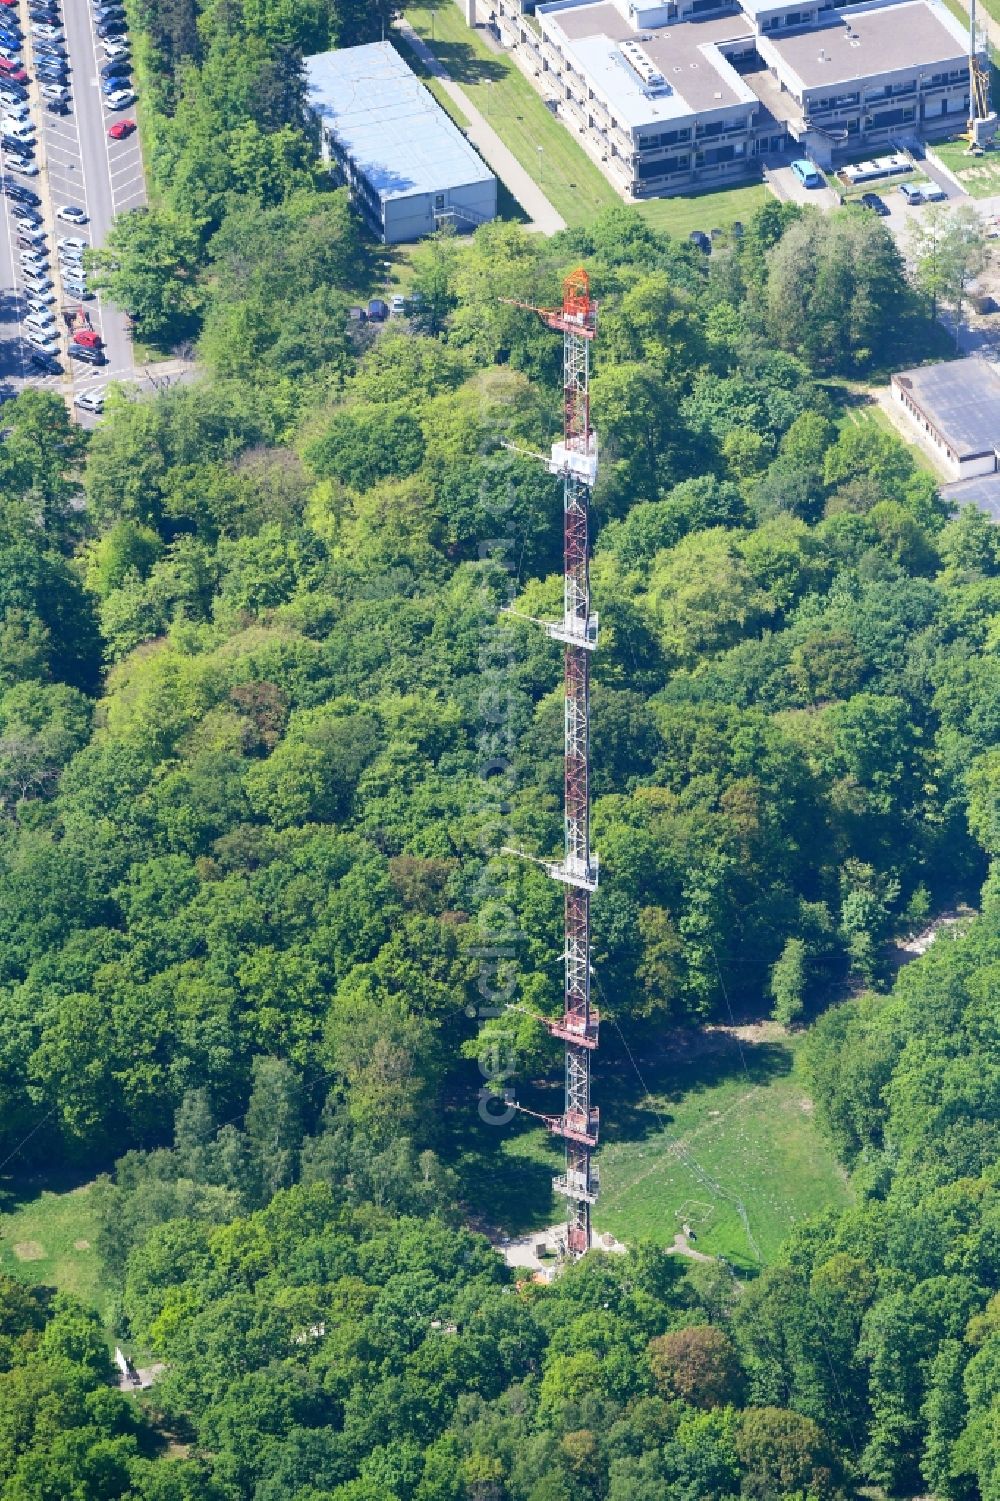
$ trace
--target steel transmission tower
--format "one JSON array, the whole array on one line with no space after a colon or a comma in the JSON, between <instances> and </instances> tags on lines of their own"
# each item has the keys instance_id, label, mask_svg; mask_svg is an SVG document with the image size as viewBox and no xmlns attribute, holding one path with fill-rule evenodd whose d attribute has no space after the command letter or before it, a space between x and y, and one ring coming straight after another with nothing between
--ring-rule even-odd
<instances>
[{"instance_id":1,"label":"steel transmission tower","mask_svg":"<svg viewBox=\"0 0 1000 1501\"><path fill-rule=\"evenodd\" d=\"M597 1172L591 1158L598 1141L599 1112L591 1103L590 1058L598 1043L598 1012L591 1003L590 928L590 896L598 884L598 860L589 843L589 656L598 644L598 616L590 610L589 565L589 503L598 468L598 439L589 422L589 348L597 333L597 304L591 299L588 275L581 267L564 279L561 309L532 308L550 328L562 332L564 340L563 383L564 431L546 463L551 473L564 477L564 592L562 620L544 625L548 636L564 643L565 731L564 742L564 852L561 862L544 864L549 874L565 887L564 1007L561 1019L542 1018L550 1033L565 1044L565 1093L563 1114L543 1117L550 1130L565 1141L565 1172L554 1180L554 1188L568 1199L567 1251L572 1257L584 1254L591 1244L591 1210L598 1193Z\"/></svg>"}]
</instances>

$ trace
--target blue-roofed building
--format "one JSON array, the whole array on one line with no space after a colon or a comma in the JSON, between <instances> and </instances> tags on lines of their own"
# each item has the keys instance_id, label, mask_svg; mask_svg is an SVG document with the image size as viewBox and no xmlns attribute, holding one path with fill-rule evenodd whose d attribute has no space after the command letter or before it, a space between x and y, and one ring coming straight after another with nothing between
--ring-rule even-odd
<instances>
[{"instance_id":1,"label":"blue-roofed building","mask_svg":"<svg viewBox=\"0 0 1000 1501\"><path fill-rule=\"evenodd\" d=\"M332 164L350 188L356 204L385 244L412 241L449 222L459 229L469 229L496 217L497 179L388 41L318 54L306 59L307 100L319 123L323 158Z\"/></svg>"}]
</instances>

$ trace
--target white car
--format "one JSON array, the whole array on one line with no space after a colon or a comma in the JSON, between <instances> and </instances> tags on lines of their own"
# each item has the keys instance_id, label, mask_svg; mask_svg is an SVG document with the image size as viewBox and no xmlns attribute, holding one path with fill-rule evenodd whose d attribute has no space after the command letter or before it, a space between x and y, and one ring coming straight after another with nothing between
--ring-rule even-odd
<instances>
[{"instance_id":1,"label":"white car","mask_svg":"<svg viewBox=\"0 0 1000 1501\"><path fill-rule=\"evenodd\" d=\"M57 101L61 101L70 97L70 89L68 86L54 83L48 83L41 86L40 92L43 99Z\"/></svg>"},{"instance_id":2,"label":"white car","mask_svg":"<svg viewBox=\"0 0 1000 1501\"><path fill-rule=\"evenodd\" d=\"M34 141L36 132L34 125L30 121L12 121L6 124L4 133L14 140L21 142Z\"/></svg>"},{"instance_id":3,"label":"white car","mask_svg":"<svg viewBox=\"0 0 1000 1501\"><path fill-rule=\"evenodd\" d=\"M72 205L62 205L56 208L55 215L57 219L71 224L82 225L89 222L89 217L83 208Z\"/></svg>"},{"instance_id":4,"label":"white car","mask_svg":"<svg viewBox=\"0 0 1000 1501\"><path fill-rule=\"evenodd\" d=\"M30 117L30 107L27 101L18 100L12 97L4 96L0 102L0 113L4 118L19 121L24 120Z\"/></svg>"},{"instance_id":5,"label":"white car","mask_svg":"<svg viewBox=\"0 0 1000 1501\"><path fill-rule=\"evenodd\" d=\"M112 60L129 55L129 47L127 42L119 38L105 38L102 42L103 49L108 59Z\"/></svg>"},{"instance_id":6,"label":"white car","mask_svg":"<svg viewBox=\"0 0 1000 1501\"><path fill-rule=\"evenodd\" d=\"M33 293L29 296L27 304L30 311L35 312L45 312L56 300L54 292L47 293Z\"/></svg>"},{"instance_id":7,"label":"white car","mask_svg":"<svg viewBox=\"0 0 1000 1501\"><path fill-rule=\"evenodd\" d=\"M70 236L58 238L57 243L59 249L72 253L77 252L81 253L90 247L89 242L80 237Z\"/></svg>"},{"instance_id":8,"label":"white car","mask_svg":"<svg viewBox=\"0 0 1000 1501\"><path fill-rule=\"evenodd\" d=\"M61 27L46 23L33 23L31 27L32 35L40 39L54 41L64 41L64 33Z\"/></svg>"},{"instance_id":9,"label":"white car","mask_svg":"<svg viewBox=\"0 0 1000 1501\"><path fill-rule=\"evenodd\" d=\"M112 110L119 110L130 106L136 101L136 95L131 89L123 88L114 91L107 95L105 101L108 108Z\"/></svg>"},{"instance_id":10,"label":"white car","mask_svg":"<svg viewBox=\"0 0 1000 1501\"><path fill-rule=\"evenodd\" d=\"M41 332L26 329L24 336L33 347L49 354L58 354L58 343Z\"/></svg>"},{"instance_id":11,"label":"white car","mask_svg":"<svg viewBox=\"0 0 1000 1501\"><path fill-rule=\"evenodd\" d=\"M105 402L105 390L101 388L91 388L80 393L74 397L74 405L83 410L95 413L102 413Z\"/></svg>"},{"instance_id":12,"label":"white car","mask_svg":"<svg viewBox=\"0 0 1000 1501\"><path fill-rule=\"evenodd\" d=\"M39 169L36 163L27 159L13 158L8 155L6 159L6 164L9 169L16 172L21 176L32 177L39 175Z\"/></svg>"}]
</instances>

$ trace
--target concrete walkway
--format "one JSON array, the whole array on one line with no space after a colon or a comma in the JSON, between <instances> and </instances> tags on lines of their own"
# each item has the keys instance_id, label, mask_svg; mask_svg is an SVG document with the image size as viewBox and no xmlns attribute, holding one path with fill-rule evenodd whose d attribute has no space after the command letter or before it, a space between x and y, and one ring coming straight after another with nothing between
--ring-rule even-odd
<instances>
[{"instance_id":1,"label":"concrete walkway","mask_svg":"<svg viewBox=\"0 0 1000 1501\"><path fill-rule=\"evenodd\" d=\"M400 36L442 86L470 122L464 133L488 165L531 218L525 229L550 236L565 228L565 222L459 85L454 82L429 48L404 18L400 18L394 25Z\"/></svg>"}]
</instances>

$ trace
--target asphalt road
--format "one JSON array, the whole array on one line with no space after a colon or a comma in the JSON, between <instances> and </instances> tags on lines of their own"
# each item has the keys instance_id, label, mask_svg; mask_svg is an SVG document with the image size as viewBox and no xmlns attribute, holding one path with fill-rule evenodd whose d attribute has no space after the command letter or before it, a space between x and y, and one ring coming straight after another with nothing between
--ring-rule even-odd
<instances>
[{"instance_id":1,"label":"asphalt road","mask_svg":"<svg viewBox=\"0 0 1000 1501\"><path fill-rule=\"evenodd\" d=\"M16 246L10 216L13 204L4 197L0 211L0 383L8 393L26 383L60 391L68 398L86 388L135 377L132 347L123 313L98 297L84 304L94 325L104 340L108 364L99 368L65 358L67 335L61 316L62 309L75 311L81 304L62 292L56 249L57 238L74 235L100 247L115 216L146 202L138 132L121 142L110 140L106 130L117 119L134 118L134 106L116 113L106 110L101 92L99 70L105 58L97 40L89 0L61 0L69 63L72 112L62 117L44 110L34 73L34 58L26 5L22 0L18 10L25 37L24 63L31 79L29 99L38 137L34 159L40 170L37 177L24 178L11 171L11 179L26 184L39 194L48 238L49 275L56 284L57 300L52 309L59 323L63 377L41 377L28 366L21 322L25 311ZM82 206L90 218L85 226L73 226L54 217L60 205ZM0 151L0 172L11 170ZM88 424L95 419L76 412Z\"/></svg>"}]
</instances>

